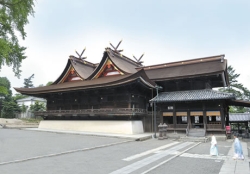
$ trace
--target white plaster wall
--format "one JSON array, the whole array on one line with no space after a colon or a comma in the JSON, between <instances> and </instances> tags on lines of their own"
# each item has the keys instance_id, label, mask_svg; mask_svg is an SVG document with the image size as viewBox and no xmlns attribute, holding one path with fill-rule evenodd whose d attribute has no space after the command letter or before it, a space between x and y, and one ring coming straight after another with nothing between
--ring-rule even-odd
<instances>
[{"instance_id":1,"label":"white plaster wall","mask_svg":"<svg viewBox=\"0 0 250 174\"><path fill-rule=\"evenodd\" d=\"M25 98L17 100L17 104L20 106L24 105L27 106L28 106L27 111L25 113L21 113L20 116L20 118L26 118L30 117L30 110L29 112L30 106L31 104L35 104L36 101L40 102L45 103L45 107L46 105L46 100L44 99L33 97L29 97Z\"/></svg>"},{"instance_id":2,"label":"white plaster wall","mask_svg":"<svg viewBox=\"0 0 250 174\"><path fill-rule=\"evenodd\" d=\"M127 134L135 134L144 133L143 128L142 121L109 121L87 121L89 120L84 121L80 121L56 120L44 120L40 122L39 127L39 128L46 129L64 130L75 131L97 132L104 133L108 133Z\"/></svg>"}]
</instances>

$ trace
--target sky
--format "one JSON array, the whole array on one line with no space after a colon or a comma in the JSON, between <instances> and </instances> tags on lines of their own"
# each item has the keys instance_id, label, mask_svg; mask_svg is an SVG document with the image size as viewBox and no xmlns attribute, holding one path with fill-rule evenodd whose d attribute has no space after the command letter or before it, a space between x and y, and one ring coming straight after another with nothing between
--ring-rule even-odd
<instances>
[{"instance_id":1,"label":"sky","mask_svg":"<svg viewBox=\"0 0 250 174\"><path fill-rule=\"evenodd\" d=\"M4 66L0 71L0 77L7 77L11 83L11 87L22 87L24 80L34 74L33 82L34 86L45 85L50 81L55 81L63 71L70 55L77 56L74 50L81 52L86 46L86 50L83 56L87 56L87 61L94 63L99 63L102 57L105 48L110 47L109 42L116 46L120 40L123 40L119 48L124 50L122 54L133 59L132 54L138 58L145 52L143 59L145 65L157 64L178 61L224 54L228 62L228 66L231 65L240 76L237 80L250 90L250 22L249 18L250 14L250 0L191 0L187 1L183 0L113 0L35 0L35 15L29 17L29 24L24 27L28 37L24 40L20 40L21 45L27 47L26 54L27 58L22 63L22 71L20 79L15 77L11 67ZM13 93L17 92L12 88Z\"/></svg>"}]
</instances>

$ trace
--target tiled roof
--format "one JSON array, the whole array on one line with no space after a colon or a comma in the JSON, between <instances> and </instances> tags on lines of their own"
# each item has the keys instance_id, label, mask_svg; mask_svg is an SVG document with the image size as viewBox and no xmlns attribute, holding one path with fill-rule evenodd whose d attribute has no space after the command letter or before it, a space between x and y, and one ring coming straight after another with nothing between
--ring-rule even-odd
<instances>
[{"instance_id":1,"label":"tiled roof","mask_svg":"<svg viewBox=\"0 0 250 174\"><path fill-rule=\"evenodd\" d=\"M169 92L165 92L159 93L158 97L159 98L155 97L149 101L151 102L155 102L153 101L160 102L172 102L185 101L204 100L209 100L228 99L235 99L235 97L234 95L230 93L226 93L213 90L209 89L205 89L203 90L197 90L181 91Z\"/></svg>"},{"instance_id":2,"label":"tiled roof","mask_svg":"<svg viewBox=\"0 0 250 174\"><path fill-rule=\"evenodd\" d=\"M221 59L222 55L218 56L214 56L213 58L190 60L163 64L144 67L139 67L135 69L139 69L143 68L148 76L151 80L160 81L178 79L190 77L199 77L207 75L214 75L223 74L227 77L226 78L225 80L228 85L227 72L227 61L225 58L222 62ZM221 86L215 86L218 87L223 87Z\"/></svg>"},{"instance_id":3,"label":"tiled roof","mask_svg":"<svg viewBox=\"0 0 250 174\"><path fill-rule=\"evenodd\" d=\"M230 113L229 116L229 121L232 122L249 121L250 121L250 114L248 113Z\"/></svg>"}]
</instances>

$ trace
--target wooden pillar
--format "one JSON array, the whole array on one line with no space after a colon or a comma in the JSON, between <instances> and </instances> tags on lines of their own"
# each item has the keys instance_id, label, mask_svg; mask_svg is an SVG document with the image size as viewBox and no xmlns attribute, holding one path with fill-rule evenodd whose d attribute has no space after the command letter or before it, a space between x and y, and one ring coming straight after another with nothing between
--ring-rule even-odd
<instances>
[{"instance_id":1,"label":"wooden pillar","mask_svg":"<svg viewBox=\"0 0 250 174\"><path fill-rule=\"evenodd\" d=\"M129 94L129 97L128 108L132 108L131 104L132 100L132 94Z\"/></svg>"},{"instance_id":2,"label":"wooden pillar","mask_svg":"<svg viewBox=\"0 0 250 174\"><path fill-rule=\"evenodd\" d=\"M229 107L227 105L226 112L226 126L229 126Z\"/></svg>"},{"instance_id":3,"label":"wooden pillar","mask_svg":"<svg viewBox=\"0 0 250 174\"><path fill-rule=\"evenodd\" d=\"M176 128L176 106L174 102L173 107L173 121L174 131Z\"/></svg>"},{"instance_id":4,"label":"wooden pillar","mask_svg":"<svg viewBox=\"0 0 250 174\"><path fill-rule=\"evenodd\" d=\"M161 107L158 103L158 107L159 111L158 109L158 111L160 119L160 123L164 124L163 123L163 111L161 110L159 109L160 107Z\"/></svg>"},{"instance_id":5,"label":"wooden pillar","mask_svg":"<svg viewBox=\"0 0 250 174\"><path fill-rule=\"evenodd\" d=\"M225 118L223 105L222 103L221 106L220 112L221 118L221 123L222 127L220 128L224 129L225 127Z\"/></svg>"},{"instance_id":6,"label":"wooden pillar","mask_svg":"<svg viewBox=\"0 0 250 174\"><path fill-rule=\"evenodd\" d=\"M191 121L190 114L190 110L188 108L187 113L187 123L189 126L189 130L191 127Z\"/></svg>"},{"instance_id":7,"label":"wooden pillar","mask_svg":"<svg viewBox=\"0 0 250 174\"><path fill-rule=\"evenodd\" d=\"M206 107L204 102L203 104L203 121L204 127L205 127L207 123L206 112Z\"/></svg>"}]
</instances>

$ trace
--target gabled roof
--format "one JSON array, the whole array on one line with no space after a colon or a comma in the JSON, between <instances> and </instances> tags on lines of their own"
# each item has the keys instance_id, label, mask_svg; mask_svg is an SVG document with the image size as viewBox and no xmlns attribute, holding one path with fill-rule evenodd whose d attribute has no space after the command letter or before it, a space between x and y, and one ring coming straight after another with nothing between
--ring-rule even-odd
<instances>
[{"instance_id":1,"label":"gabled roof","mask_svg":"<svg viewBox=\"0 0 250 174\"><path fill-rule=\"evenodd\" d=\"M93 72L96 67L96 65L90 62L83 60L80 59L73 56L70 56L66 65L63 72L62 73L58 78L53 84L57 84L63 82L63 81L66 76L68 71L70 71L71 67L73 67L76 72L83 80L87 78Z\"/></svg>"},{"instance_id":2,"label":"gabled roof","mask_svg":"<svg viewBox=\"0 0 250 174\"><path fill-rule=\"evenodd\" d=\"M205 89L203 90L197 90L181 91L169 92L165 92L159 93L158 98L157 96L150 100L150 102L173 102L192 101L211 100L230 99L235 99L235 98L234 94L221 92L209 89Z\"/></svg>"},{"instance_id":3,"label":"gabled roof","mask_svg":"<svg viewBox=\"0 0 250 174\"><path fill-rule=\"evenodd\" d=\"M217 55L219 56L214 56L201 58L193 59L182 61L167 63L149 66L146 66L137 68L137 69L141 69L143 68L150 79L156 81L166 80L177 79L188 77L193 77L209 75L215 74L222 73L224 74L226 83L228 84L227 71L227 60L223 58L226 55Z\"/></svg>"},{"instance_id":4,"label":"gabled roof","mask_svg":"<svg viewBox=\"0 0 250 174\"><path fill-rule=\"evenodd\" d=\"M90 80L96 77L96 75L100 72L107 61L109 59L119 70L125 74L132 74L137 72L137 70L135 68L141 67L136 62L127 57L115 52L111 49L110 48L106 48L104 53L102 59L98 65L95 69L90 75L87 79Z\"/></svg>"},{"instance_id":5,"label":"gabled roof","mask_svg":"<svg viewBox=\"0 0 250 174\"><path fill-rule=\"evenodd\" d=\"M101 77L96 79L80 81L71 82L58 84L53 84L53 85L34 88L13 88L18 92L19 92L23 94L30 95L42 94L46 93L63 92L77 90L91 89L98 88L103 88L108 87L117 86L130 83L135 81L137 82L139 81L147 87L150 88L154 88L156 84L148 78L143 69L133 74L122 75L116 76Z\"/></svg>"}]
</instances>

